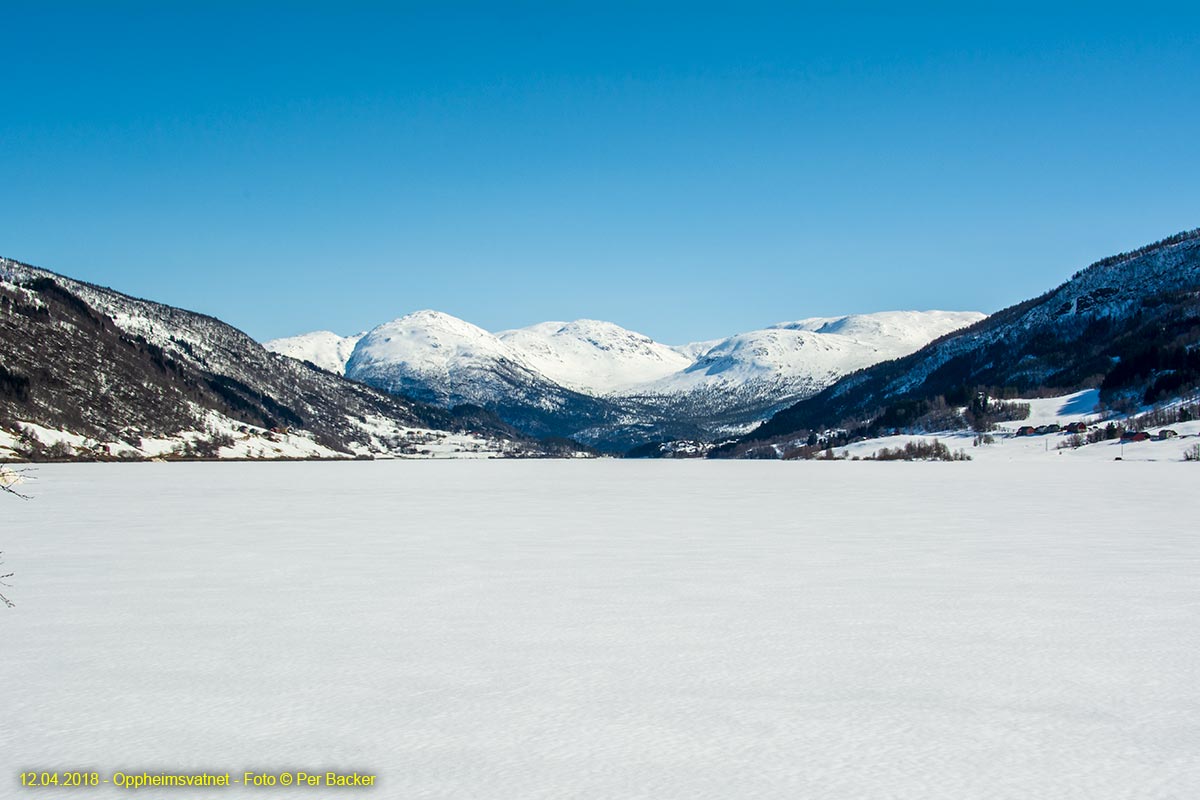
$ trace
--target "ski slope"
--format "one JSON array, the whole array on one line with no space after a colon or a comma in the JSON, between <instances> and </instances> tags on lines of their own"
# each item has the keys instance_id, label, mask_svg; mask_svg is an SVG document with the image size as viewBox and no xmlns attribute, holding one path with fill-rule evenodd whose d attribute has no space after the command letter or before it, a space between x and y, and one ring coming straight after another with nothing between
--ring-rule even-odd
<instances>
[{"instance_id":1,"label":"ski slope","mask_svg":"<svg viewBox=\"0 0 1200 800\"><path fill-rule=\"evenodd\" d=\"M35 499L3 503L3 548L15 609L2 609L5 701L0 747L10 771L56 766L128 771L354 769L379 775L375 796L393 798L800 798L1158 800L1200 797L1200 603L1197 465L1104 462L910 464L783 462L608 462L406 462L46 465L27 487ZM171 790L177 797L314 797L314 790L234 788L214 793ZM102 786L79 796L117 797L128 793Z\"/></svg>"}]
</instances>

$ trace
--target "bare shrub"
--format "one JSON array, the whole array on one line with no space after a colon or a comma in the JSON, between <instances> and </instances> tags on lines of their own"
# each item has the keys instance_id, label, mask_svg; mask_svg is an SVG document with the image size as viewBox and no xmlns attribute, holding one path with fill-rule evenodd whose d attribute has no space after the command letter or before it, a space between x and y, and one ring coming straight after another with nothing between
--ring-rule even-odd
<instances>
[{"instance_id":1,"label":"bare shrub","mask_svg":"<svg viewBox=\"0 0 1200 800\"><path fill-rule=\"evenodd\" d=\"M968 461L972 458L962 450L952 451L943 443L935 439L931 441L910 441L901 447L893 448L882 448L871 455L864 457L864 460L891 461Z\"/></svg>"}]
</instances>

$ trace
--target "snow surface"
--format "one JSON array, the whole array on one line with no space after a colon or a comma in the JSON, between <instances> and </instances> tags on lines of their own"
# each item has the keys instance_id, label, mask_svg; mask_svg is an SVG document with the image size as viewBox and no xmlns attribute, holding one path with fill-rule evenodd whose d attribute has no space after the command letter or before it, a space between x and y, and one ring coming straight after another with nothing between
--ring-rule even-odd
<instances>
[{"instance_id":1,"label":"snow surface","mask_svg":"<svg viewBox=\"0 0 1200 800\"><path fill-rule=\"evenodd\" d=\"M0 747L11 770L52 766L134 770L357 769L381 775L375 796L403 798L792 798L1178 800L1200 796L1200 561L1198 465L1065 462L914 464L779 462L627 462L611 461L88 464L38 466L32 500L3 503L5 571L10 571L0 683L7 687ZM233 788L220 797L313 797L313 790ZM105 786L87 797L123 795Z\"/></svg>"},{"instance_id":2,"label":"snow surface","mask_svg":"<svg viewBox=\"0 0 1200 800\"><path fill-rule=\"evenodd\" d=\"M365 332L350 336L341 336L330 331L317 331L295 336L271 340L262 344L268 350L301 360L306 360L328 371L344 376L347 362L359 340L364 336Z\"/></svg>"},{"instance_id":3,"label":"snow surface","mask_svg":"<svg viewBox=\"0 0 1200 800\"><path fill-rule=\"evenodd\" d=\"M1022 426L1040 426L1052 424L1066 425L1072 422L1084 422L1090 425L1101 419L1102 415L1097 409L1100 402L1100 389L1092 389L1071 393L1063 396L1044 398L1020 399L1012 402L1028 404L1030 408L1029 416L1022 420L998 423L998 429L1014 432Z\"/></svg>"}]
</instances>

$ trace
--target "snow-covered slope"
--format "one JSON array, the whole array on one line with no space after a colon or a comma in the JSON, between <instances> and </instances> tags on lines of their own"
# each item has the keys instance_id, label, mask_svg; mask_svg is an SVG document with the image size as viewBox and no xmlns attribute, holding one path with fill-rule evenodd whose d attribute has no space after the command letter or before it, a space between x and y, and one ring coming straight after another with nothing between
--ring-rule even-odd
<instances>
[{"instance_id":1,"label":"snow-covered slope","mask_svg":"<svg viewBox=\"0 0 1200 800\"><path fill-rule=\"evenodd\" d=\"M984 319L985 315L976 312L908 311L807 319L740 334L712 343L706 343L701 353L685 370L636 387L641 394L673 394L703 390L743 391L758 388L760 394L783 393L793 396L817 391L846 374L878 362L907 355L941 335Z\"/></svg>"},{"instance_id":2,"label":"snow-covered slope","mask_svg":"<svg viewBox=\"0 0 1200 800\"><path fill-rule=\"evenodd\" d=\"M673 348L611 323L593 320L578 320L573 322L545 322L525 328L500 332L497 337L519 354L526 363L560 385L592 395L620 393L631 386L662 378L687 368L693 359Z\"/></svg>"},{"instance_id":3,"label":"snow-covered slope","mask_svg":"<svg viewBox=\"0 0 1200 800\"><path fill-rule=\"evenodd\" d=\"M465 403L484 404L525 384L536 385L547 382L536 369L496 336L459 318L432 310L422 310L396 319L375 328L363 336L347 362L346 376L392 392L407 394L447 405ZM540 403L540 398L530 398L533 403Z\"/></svg>"},{"instance_id":4,"label":"snow-covered slope","mask_svg":"<svg viewBox=\"0 0 1200 800\"><path fill-rule=\"evenodd\" d=\"M723 340L721 339L714 339L673 346L670 348L685 356L690 362L694 361Z\"/></svg>"},{"instance_id":5,"label":"snow-covered slope","mask_svg":"<svg viewBox=\"0 0 1200 800\"><path fill-rule=\"evenodd\" d=\"M264 342L263 346L268 350L300 360L312 363L321 368L339 375L345 375L346 364L359 341L366 333L349 336L341 336L330 331L321 330L290 337L275 339Z\"/></svg>"},{"instance_id":6,"label":"snow-covered slope","mask_svg":"<svg viewBox=\"0 0 1200 800\"><path fill-rule=\"evenodd\" d=\"M914 351L936 338L979 321L987 316L978 312L966 312L932 310L928 311L898 311L819 318L812 318L770 326L775 329L801 330L830 335L838 335L857 342L870 344L888 353L887 358L894 358Z\"/></svg>"}]
</instances>

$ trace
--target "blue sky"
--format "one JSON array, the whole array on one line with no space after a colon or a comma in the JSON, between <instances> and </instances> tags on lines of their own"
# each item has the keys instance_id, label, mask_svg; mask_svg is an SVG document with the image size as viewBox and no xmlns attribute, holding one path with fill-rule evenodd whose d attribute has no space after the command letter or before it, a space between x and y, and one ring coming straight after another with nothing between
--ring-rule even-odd
<instances>
[{"instance_id":1,"label":"blue sky","mask_svg":"<svg viewBox=\"0 0 1200 800\"><path fill-rule=\"evenodd\" d=\"M6 3L0 11L5 47L0 93L0 253L137 295L214 314L262 339L324 327L348 334L420 308L437 308L495 331L549 319L604 318L672 343L722 336L786 319L903 308L997 309L1052 287L1088 262L1200 224L1200 12L1178 7L994 5L963 13L960 3L889 8L883 4L713 4L595 3L379 4L131 3Z\"/></svg>"}]
</instances>

